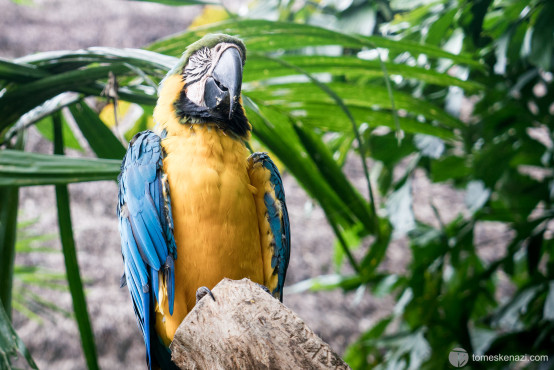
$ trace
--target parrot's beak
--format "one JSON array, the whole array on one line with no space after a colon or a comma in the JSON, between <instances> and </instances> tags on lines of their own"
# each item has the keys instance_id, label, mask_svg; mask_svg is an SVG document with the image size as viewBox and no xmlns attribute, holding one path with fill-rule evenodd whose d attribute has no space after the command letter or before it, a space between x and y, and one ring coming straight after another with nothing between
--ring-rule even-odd
<instances>
[{"instance_id":1,"label":"parrot's beak","mask_svg":"<svg viewBox=\"0 0 554 370\"><path fill-rule=\"evenodd\" d=\"M205 87L204 98L207 107L214 109L221 106L223 109L228 108L229 119L231 119L234 109L238 102L241 92L242 77L243 65L241 56L239 50L234 47L228 47L221 55L212 73L212 76L207 79Z\"/></svg>"}]
</instances>

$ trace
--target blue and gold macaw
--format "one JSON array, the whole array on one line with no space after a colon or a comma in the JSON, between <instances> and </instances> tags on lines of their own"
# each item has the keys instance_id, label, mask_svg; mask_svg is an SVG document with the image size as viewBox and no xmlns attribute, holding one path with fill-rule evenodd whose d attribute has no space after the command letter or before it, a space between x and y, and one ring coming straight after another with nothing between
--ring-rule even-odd
<instances>
[{"instance_id":1,"label":"blue and gold macaw","mask_svg":"<svg viewBox=\"0 0 554 370\"><path fill-rule=\"evenodd\" d=\"M278 169L266 153L249 153L245 144L249 140L251 127L245 115L240 95L246 50L242 40L224 34L210 34L189 46L178 63L162 81L154 116L157 125L154 131L141 132L132 139L122 164L119 180L118 214L125 271L121 282L129 287L139 327L143 332L148 367L172 368L169 345L179 324L196 303L198 290L207 292L225 277L233 279L247 278L268 288L273 295L282 300L283 288L290 255L290 230L283 186Z\"/></svg>"}]
</instances>

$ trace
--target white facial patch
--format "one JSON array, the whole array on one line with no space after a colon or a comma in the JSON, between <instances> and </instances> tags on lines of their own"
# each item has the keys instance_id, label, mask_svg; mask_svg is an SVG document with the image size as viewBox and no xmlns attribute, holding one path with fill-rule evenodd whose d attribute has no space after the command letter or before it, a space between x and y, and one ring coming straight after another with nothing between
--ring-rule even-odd
<instances>
[{"instance_id":1,"label":"white facial patch","mask_svg":"<svg viewBox=\"0 0 554 370\"><path fill-rule=\"evenodd\" d=\"M186 85L185 86L186 95L191 101L200 106L205 106L204 99L204 94L205 84L208 77L208 71L211 70L212 58L212 53L206 46L191 55L184 71Z\"/></svg>"}]
</instances>

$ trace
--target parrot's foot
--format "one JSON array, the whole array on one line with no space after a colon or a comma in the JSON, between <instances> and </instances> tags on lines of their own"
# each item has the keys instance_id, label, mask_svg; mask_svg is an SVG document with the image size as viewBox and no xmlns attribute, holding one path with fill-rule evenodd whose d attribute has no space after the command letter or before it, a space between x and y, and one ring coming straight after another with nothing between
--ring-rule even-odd
<instances>
[{"instance_id":1,"label":"parrot's foot","mask_svg":"<svg viewBox=\"0 0 554 370\"><path fill-rule=\"evenodd\" d=\"M214 296L211 291L211 290L204 286L203 286L199 288L198 287L196 294L196 303L198 303L204 296L208 295L215 301L216 301Z\"/></svg>"},{"instance_id":2,"label":"parrot's foot","mask_svg":"<svg viewBox=\"0 0 554 370\"><path fill-rule=\"evenodd\" d=\"M250 167L252 167L254 164L261 163L263 164L263 161L268 159L269 157L267 153L265 152L255 152L249 156L247 160Z\"/></svg>"},{"instance_id":3,"label":"parrot's foot","mask_svg":"<svg viewBox=\"0 0 554 370\"><path fill-rule=\"evenodd\" d=\"M254 283L257 285L266 292L271 295L272 295L269 289L265 286L261 284L257 283Z\"/></svg>"}]
</instances>

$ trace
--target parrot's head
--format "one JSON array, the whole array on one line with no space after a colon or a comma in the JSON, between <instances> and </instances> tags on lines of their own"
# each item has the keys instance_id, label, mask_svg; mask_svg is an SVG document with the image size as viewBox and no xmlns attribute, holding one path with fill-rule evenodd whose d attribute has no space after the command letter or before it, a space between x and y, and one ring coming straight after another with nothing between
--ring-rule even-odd
<instances>
[{"instance_id":1,"label":"parrot's head","mask_svg":"<svg viewBox=\"0 0 554 370\"><path fill-rule=\"evenodd\" d=\"M168 74L166 81L173 76L180 76L180 91L174 93L173 101L174 111L180 123L205 124L214 124L226 131L230 131L242 137L247 136L251 128L246 118L241 102L242 74L246 56L246 49L244 44L240 39L224 34L208 34L187 48L176 66ZM164 83L162 83L161 99L163 93Z\"/></svg>"}]
</instances>

